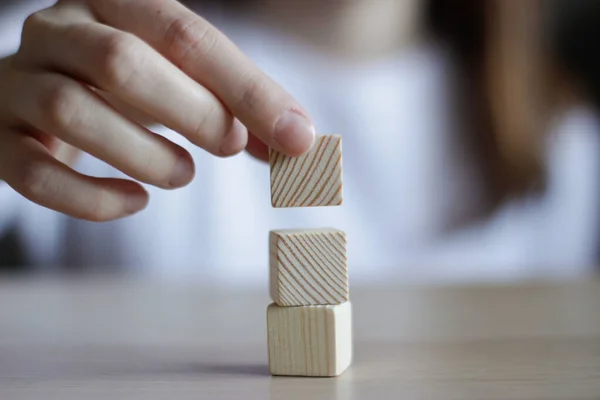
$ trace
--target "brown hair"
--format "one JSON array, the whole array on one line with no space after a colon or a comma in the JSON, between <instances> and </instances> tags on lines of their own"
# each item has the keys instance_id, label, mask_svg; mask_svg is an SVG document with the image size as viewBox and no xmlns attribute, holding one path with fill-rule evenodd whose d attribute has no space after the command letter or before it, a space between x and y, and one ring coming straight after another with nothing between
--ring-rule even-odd
<instances>
[{"instance_id":1,"label":"brown hair","mask_svg":"<svg viewBox=\"0 0 600 400\"><path fill-rule=\"evenodd\" d=\"M600 37L600 0L547 0L552 6L552 12L548 16L549 23L548 36L552 44L552 57L560 72L568 78L582 93L583 97L596 107L600 109L600 41L596 40Z\"/></svg>"},{"instance_id":2,"label":"brown hair","mask_svg":"<svg viewBox=\"0 0 600 400\"><path fill-rule=\"evenodd\" d=\"M541 189L544 185L543 140L551 112L560 101L560 93L550 91L555 85L556 71L577 83L596 105L600 107L600 46L596 40L589 40L600 36L600 0L426 0L426 28L438 39L449 46L460 68L458 102L462 107L458 112L465 116L465 141L479 160L493 203L497 203L507 196L522 194L534 188ZM220 0L219 4L237 9L252 5L253 0Z\"/></svg>"},{"instance_id":3,"label":"brown hair","mask_svg":"<svg viewBox=\"0 0 600 400\"><path fill-rule=\"evenodd\" d=\"M451 47L460 65L461 99L462 111L467 127L464 133L481 165L491 197L491 206L496 205L507 196L520 194L535 186L540 187L544 180L541 144L547 105L543 103L546 72L545 51L542 39L540 0L428 0L428 24L435 36Z\"/></svg>"},{"instance_id":4,"label":"brown hair","mask_svg":"<svg viewBox=\"0 0 600 400\"><path fill-rule=\"evenodd\" d=\"M534 187L541 188L544 182L542 144L548 105L542 102L548 98L544 92L547 64L545 60L546 52L542 30L543 0L426 0L426 29L449 47L458 64L460 72L457 81L460 85L456 91L460 107L456 112L464 117L464 145L476 158L490 195L489 204L493 207L508 196L521 194ZM227 5L236 8L247 6L254 0L226 0Z\"/></svg>"}]
</instances>

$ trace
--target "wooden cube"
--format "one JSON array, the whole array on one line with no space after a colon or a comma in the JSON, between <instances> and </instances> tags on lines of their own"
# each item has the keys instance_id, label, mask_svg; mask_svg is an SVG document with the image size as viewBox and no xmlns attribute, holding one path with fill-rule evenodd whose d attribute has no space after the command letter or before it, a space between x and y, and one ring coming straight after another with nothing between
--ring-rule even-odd
<instances>
[{"instance_id":1,"label":"wooden cube","mask_svg":"<svg viewBox=\"0 0 600 400\"><path fill-rule=\"evenodd\" d=\"M289 157L270 149L271 193L272 206L277 208L290 207L331 206L341 205L343 198L342 163L342 141L340 135L330 135L326 136L318 136L312 149L305 155L298 157Z\"/></svg>"},{"instance_id":2,"label":"wooden cube","mask_svg":"<svg viewBox=\"0 0 600 400\"><path fill-rule=\"evenodd\" d=\"M268 346L269 370L272 375L326 377L338 376L348 368L352 360L352 309L350 301L340 305L327 306L282 307L272 303L267 310Z\"/></svg>"},{"instance_id":3,"label":"wooden cube","mask_svg":"<svg viewBox=\"0 0 600 400\"><path fill-rule=\"evenodd\" d=\"M288 229L271 231L269 240L270 246L270 271L269 278L270 294L273 301L280 306L328 305L340 304L349 300L349 291L347 261L346 256L346 237L344 232L336 229L328 228L318 229Z\"/></svg>"}]
</instances>

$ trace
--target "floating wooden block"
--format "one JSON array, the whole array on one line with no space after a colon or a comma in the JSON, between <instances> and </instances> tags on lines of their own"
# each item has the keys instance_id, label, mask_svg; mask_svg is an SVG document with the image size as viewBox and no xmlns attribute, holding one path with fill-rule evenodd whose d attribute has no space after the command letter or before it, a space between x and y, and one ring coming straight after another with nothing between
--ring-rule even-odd
<instances>
[{"instance_id":1,"label":"floating wooden block","mask_svg":"<svg viewBox=\"0 0 600 400\"><path fill-rule=\"evenodd\" d=\"M278 208L291 207L330 206L341 205L343 197L342 166L342 141L340 135L317 136L314 147L305 155L298 157L289 157L270 149L271 193L272 206Z\"/></svg>"},{"instance_id":2,"label":"floating wooden block","mask_svg":"<svg viewBox=\"0 0 600 400\"><path fill-rule=\"evenodd\" d=\"M343 373L351 364L352 356L352 309L350 301L340 305L327 306L282 307L272 303L267 310L268 348L270 373L274 375L299 376L337 376Z\"/></svg>"},{"instance_id":3,"label":"floating wooden block","mask_svg":"<svg viewBox=\"0 0 600 400\"><path fill-rule=\"evenodd\" d=\"M349 291L346 252L346 237L344 232L336 229L328 228L319 229L288 229L271 231L269 240L270 246L270 294L273 301L280 306L328 305L340 304L349 300Z\"/></svg>"}]
</instances>

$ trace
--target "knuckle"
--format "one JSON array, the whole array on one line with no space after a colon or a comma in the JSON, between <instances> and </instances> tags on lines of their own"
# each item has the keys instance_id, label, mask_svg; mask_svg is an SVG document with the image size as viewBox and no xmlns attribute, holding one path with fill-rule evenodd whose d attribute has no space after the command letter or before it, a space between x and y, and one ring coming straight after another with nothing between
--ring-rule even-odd
<instances>
[{"instance_id":1,"label":"knuckle","mask_svg":"<svg viewBox=\"0 0 600 400\"><path fill-rule=\"evenodd\" d=\"M254 113L259 110L263 101L261 97L261 93L264 93L264 84L261 80L254 78L250 78L247 82L243 88L238 98L237 103L238 108L242 109L250 113Z\"/></svg>"},{"instance_id":2,"label":"knuckle","mask_svg":"<svg viewBox=\"0 0 600 400\"><path fill-rule=\"evenodd\" d=\"M37 33L42 28L46 25L47 21L45 16L44 11L38 11L27 16L24 22L22 30L24 37L28 37Z\"/></svg>"},{"instance_id":3,"label":"knuckle","mask_svg":"<svg viewBox=\"0 0 600 400\"><path fill-rule=\"evenodd\" d=\"M138 172L142 181L151 182L159 182L163 180L165 172L164 173L163 168L156 168L161 165L159 160L154 151L144 151L137 160L137 165L134 165L134 167Z\"/></svg>"},{"instance_id":4,"label":"knuckle","mask_svg":"<svg viewBox=\"0 0 600 400\"><path fill-rule=\"evenodd\" d=\"M57 196L59 185L57 180L56 171L44 162L34 161L28 163L22 168L20 181L22 192L25 196L34 199L51 199Z\"/></svg>"},{"instance_id":5,"label":"knuckle","mask_svg":"<svg viewBox=\"0 0 600 400\"><path fill-rule=\"evenodd\" d=\"M191 139L194 143L203 147L207 146L207 142L206 138L211 135L213 129L214 131L214 121L218 119L223 119L221 109L216 106L211 106L204 111L195 126L191 133Z\"/></svg>"},{"instance_id":6,"label":"knuckle","mask_svg":"<svg viewBox=\"0 0 600 400\"><path fill-rule=\"evenodd\" d=\"M31 54L38 51L38 43L46 36L51 26L50 20L46 15L47 10L43 10L34 13L27 16L22 26L21 39L17 53L16 51L17 58L25 58Z\"/></svg>"},{"instance_id":7,"label":"knuckle","mask_svg":"<svg viewBox=\"0 0 600 400\"><path fill-rule=\"evenodd\" d=\"M64 83L60 84L56 84L50 87L40 95L39 103L48 125L60 130L67 130L72 127L74 119L80 104L80 100L75 89L70 85Z\"/></svg>"},{"instance_id":8,"label":"knuckle","mask_svg":"<svg viewBox=\"0 0 600 400\"><path fill-rule=\"evenodd\" d=\"M169 154L161 148L150 147L135 153L129 160L129 174L140 181L154 185L163 186L167 186L170 178L169 159Z\"/></svg>"},{"instance_id":9,"label":"knuckle","mask_svg":"<svg viewBox=\"0 0 600 400\"><path fill-rule=\"evenodd\" d=\"M94 222L104 222L111 219L112 215L110 215L109 211L106 206L106 202L105 200L108 195L104 189L98 188L94 195L90 196L89 200L79 216L82 219Z\"/></svg>"},{"instance_id":10,"label":"knuckle","mask_svg":"<svg viewBox=\"0 0 600 400\"><path fill-rule=\"evenodd\" d=\"M136 74L136 59L138 55L136 49L139 43L133 36L127 33L119 32L107 35L101 45L100 53L102 58L100 65L104 84L113 89L126 87L131 83L132 79Z\"/></svg>"},{"instance_id":11,"label":"knuckle","mask_svg":"<svg viewBox=\"0 0 600 400\"><path fill-rule=\"evenodd\" d=\"M173 57L181 66L185 65L192 54L195 59L202 59L208 57L213 51L221 39L219 32L199 17L192 18L180 18L173 21L167 30L166 37L168 47Z\"/></svg>"}]
</instances>

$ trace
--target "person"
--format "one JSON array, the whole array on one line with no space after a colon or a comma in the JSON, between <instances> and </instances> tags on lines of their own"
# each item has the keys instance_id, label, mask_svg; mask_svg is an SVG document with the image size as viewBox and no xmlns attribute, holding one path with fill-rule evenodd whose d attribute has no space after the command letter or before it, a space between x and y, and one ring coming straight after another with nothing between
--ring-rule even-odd
<instances>
[{"instance_id":1,"label":"person","mask_svg":"<svg viewBox=\"0 0 600 400\"><path fill-rule=\"evenodd\" d=\"M393 276L453 279L518 277L532 273L572 273L591 263L597 226L593 222L599 193L593 163L597 161L597 115L580 102L571 104L553 129L554 144L548 150L547 196L509 202L500 201L539 180L544 151L543 128L545 62L538 37L529 34L541 12L531 12L533 2L468 2L460 8L455 1L370 1L340 2L287 1L223 2L236 10L187 2L197 13L172 0L124 1L31 1L11 5L13 15L27 16L21 39L14 24L3 37L12 37L0 66L0 178L6 182L0 190L3 227L15 226L29 264L49 270L82 266L92 270L126 269L161 276L243 284L267 280L268 229L329 225L347 231L349 265L352 279L384 281ZM271 210L267 164L268 146L295 157L309 150L316 133L343 133L345 205L335 208ZM497 209L488 219L450 234L448 229L490 211ZM430 41L432 33L447 41Z\"/></svg>"}]
</instances>

